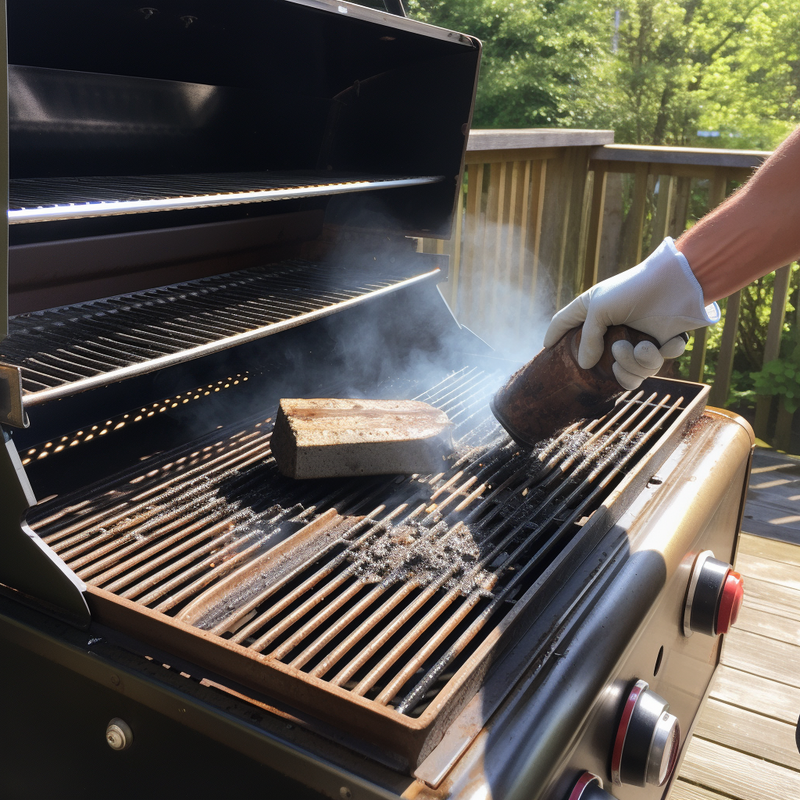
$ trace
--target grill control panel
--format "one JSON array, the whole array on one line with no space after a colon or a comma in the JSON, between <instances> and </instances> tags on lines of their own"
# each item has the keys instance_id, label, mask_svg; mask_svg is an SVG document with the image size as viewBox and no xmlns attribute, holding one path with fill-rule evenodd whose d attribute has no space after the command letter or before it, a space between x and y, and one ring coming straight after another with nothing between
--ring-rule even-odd
<instances>
[{"instance_id":1,"label":"grill control panel","mask_svg":"<svg viewBox=\"0 0 800 800\"><path fill-rule=\"evenodd\" d=\"M695 561L690 579L684 608L683 625L684 635L688 637L697 632L712 636L727 633L738 617L744 594L744 583L741 575L733 570L730 564L716 559L711 550L705 550L698 555Z\"/></svg>"},{"instance_id":2,"label":"grill control panel","mask_svg":"<svg viewBox=\"0 0 800 800\"><path fill-rule=\"evenodd\" d=\"M624 705L615 738L611 764L612 779L615 785L629 784L642 787L649 784L661 787L670 777L675 767L680 750L680 726L677 718L668 712L669 704L659 695L649 690L649 684L642 680L637 680L631 690Z\"/></svg>"}]
</instances>

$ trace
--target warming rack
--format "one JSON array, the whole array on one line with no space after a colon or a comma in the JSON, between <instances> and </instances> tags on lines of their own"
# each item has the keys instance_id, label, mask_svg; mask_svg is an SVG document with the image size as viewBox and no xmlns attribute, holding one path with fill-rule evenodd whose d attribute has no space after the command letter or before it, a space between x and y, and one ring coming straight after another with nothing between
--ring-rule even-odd
<instances>
[{"instance_id":1,"label":"warming rack","mask_svg":"<svg viewBox=\"0 0 800 800\"><path fill-rule=\"evenodd\" d=\"M435 259L423 258L414 271L397 268L382 271L293 260L104 299L17 315L9 320L9 336L0 343L0 378L18 370L21 374L22 404L24 409L225 350L332 314L423 281L442 279Z\"/></svg>"},{"instance_id":2,"label":"warming rack","mask_svg":"<svg viewBox=\"0 0 800 800\"><path fill-rule=\"evenodd\" d=\"M424 176L414 177L359 175L336 172L317 174L290 172L248 172L243 173L174 175L64 177L60 178L19 178L10 180L8 222L14 224L78 219L162 211L170 211L294 199L407 187L442 182L442 176Z\"/></svg>"}]
</instances>

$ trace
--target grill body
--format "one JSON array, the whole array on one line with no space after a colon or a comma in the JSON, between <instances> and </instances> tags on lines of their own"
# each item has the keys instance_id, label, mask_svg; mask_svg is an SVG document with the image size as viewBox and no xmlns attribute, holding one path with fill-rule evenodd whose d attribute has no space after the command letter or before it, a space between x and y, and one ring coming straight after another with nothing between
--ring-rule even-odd
<instances>
[{"instance_id":1,"label":"grill body","mask_svg":"<svg viewBox=\"0 0 800 800\"><path fill-rule=\"evenodd\" d=\"M434 284L446 279L446 258L418 253L410 235L450 235L481 52L476 39L346 3L282 0L137 9L118 2L87 2L77 10L44 0L9 0L5 6L8 27L9 239L0 346L0 631L4 685L15 686L3 746L8 765L0 779L6 796L55 796L113 782L122 797L152 791L152 774L167 774L158 793L254 791L329 797L565 797L580 771L606 775L621 698L637 678L668 698L685 730L691 727L718 661L719 639L682 635L682 614L693 558L704 549L732 561L753 439L744 422L704 408L708 387L654 378L611 410L527 451L512 443L490 415L488 400L513 369L453 318ZM280 397L422 398L449 413L457 446L438 474L294 483L278 474L268 446ZM114 719L124 720L134 738L122 752L109 747L103 732ZM25 759L45 729L50 767L32 774ZM661 797L665 787L614 789L620 800Z\"/></svg>"},{"instance_id":2,"label":"grill body","mask_svg":"<svg viewBox=\"0 0 800 800\"><path fill-rule=\"evenodd\" d=\"M235 774L243 789L267 781L278 790L333 797L343 788L365 797L413 795L467 797L488 790L495 796L561 798L585 768L605 776L621 699L634 678L644 676L689 729L707 692L719 654L720 639L682 636L680 622L693 556L706 548L731 561L751 438L738 422L716 412L707 413L704 429L679 445L646 488L550 603L547 611L493 667L480 690L450 724L441 741L411 774L348 734L184 658L95 619L84 632L3 597L2 629L10 657L2 666L7 685L17 685L11 708L21 734L7 743L7 753L23 759L28 741L46 718L57 741L55 768L34 777L11 770L4 779L11 790L23 779L36 797L58 786L87 787L108 772L133 796L144 789L145 774L159 764L177 783L202 791L220 775ZM102 733L111 717L122 717L132 726L137 743L129 752L115 753L106 746ZM665 789L623 787L613 790L617 797L661 797ZM540 660L529 658L542 638L551 639L553 654ZM567 623L555 638L552 626L567 611ZM601 580L591 581L598 564L607 564ZM211 776L197 776L212 762Z\"/></svg>"}]
</instances>

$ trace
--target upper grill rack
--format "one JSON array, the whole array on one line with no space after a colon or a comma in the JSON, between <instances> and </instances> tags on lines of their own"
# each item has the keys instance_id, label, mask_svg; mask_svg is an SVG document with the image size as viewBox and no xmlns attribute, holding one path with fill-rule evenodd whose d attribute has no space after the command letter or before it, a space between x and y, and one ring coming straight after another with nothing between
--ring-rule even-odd
<instances>
[{"instance_id":1,"label":"upper grill rack","mask_svg":"<svg viewBox=\"0 0 800 800\"><path fill-rule=\"evenodd\" d=\"M0 362L22 370L23 406L27 408L227 349L348 308L366 300L425 280L436 279L441 273L428 258L414 260L423 272L414 274L400 269L378 275L374 271L293 260L116 297L11 317L8 337L0 343Z\"/></svg>"},{"instance_id":2,"label":"upper grill rack","mask_svg":"<svg viewBox=\"0 0 800 800\"><path fill-rule=\"evenodd\" d=\"M395 176L371 176L336 173L319 174L268 172L246 173L136 176L99 176L64 178L20 178L10 180L8 222L12 224L80 219L92 217L179 210L293 199L414 186L441 182L442 176L403 177Z\"/></svg>"},{"instance_id":3,"label":"upper grill rack","mask_svg":"<svg viewBox=\"0 0 800 800\"><path fill-rule=\"evenodd\" d=\"M148 463L146 475L135 469L94 488L35 509L31 525L82 579L95 588L106 614L112 597L146 615L135 627L154 636L176 636L189 625L203 629L203 645L226 644L204 655L213 669L252 683L254 671L235 662L243 657L261 663L260 690L306 700L325 687L315 712L350 717L357 733L387 738L413 761L425 746L416 734L435 728L436 715L464 698L458 690L511 632L528 604L565 564L576 558L595 513L642 457L652 459L653 445L697 404L658 386L629 396L606 417L568 430L530 455L509 440L487 412L487 401L498 381L476 369L464 369L419 398L443 408L455 423L460 449L441 474L392 479L292 482L279 476L268 448L272 425L263 420L222 432ZM300 690L280 681L287 675L306 684ZM348 709L329 704L337 697L356 704ZM626 504L617 497L615 514L623 512ZM425 712L433 699L438 712Z\"/></svg>"}]
</instances>

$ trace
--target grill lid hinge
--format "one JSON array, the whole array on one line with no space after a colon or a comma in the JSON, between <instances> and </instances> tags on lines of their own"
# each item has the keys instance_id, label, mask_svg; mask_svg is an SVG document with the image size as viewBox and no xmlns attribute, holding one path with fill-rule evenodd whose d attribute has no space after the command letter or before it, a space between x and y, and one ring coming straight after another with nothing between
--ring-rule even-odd
<instances>
[{"instance_id":1,"label":"grill lid hinge","mask_svg":"<svg viewBox=\"0 0 800 800\"><path fill-rule=\"evenodd\" d=\"M0 423L19 428L25 428L29 427L29 421L23 405L22 380L21 368L0 363Z\"/></svg>"}]
</instances>

